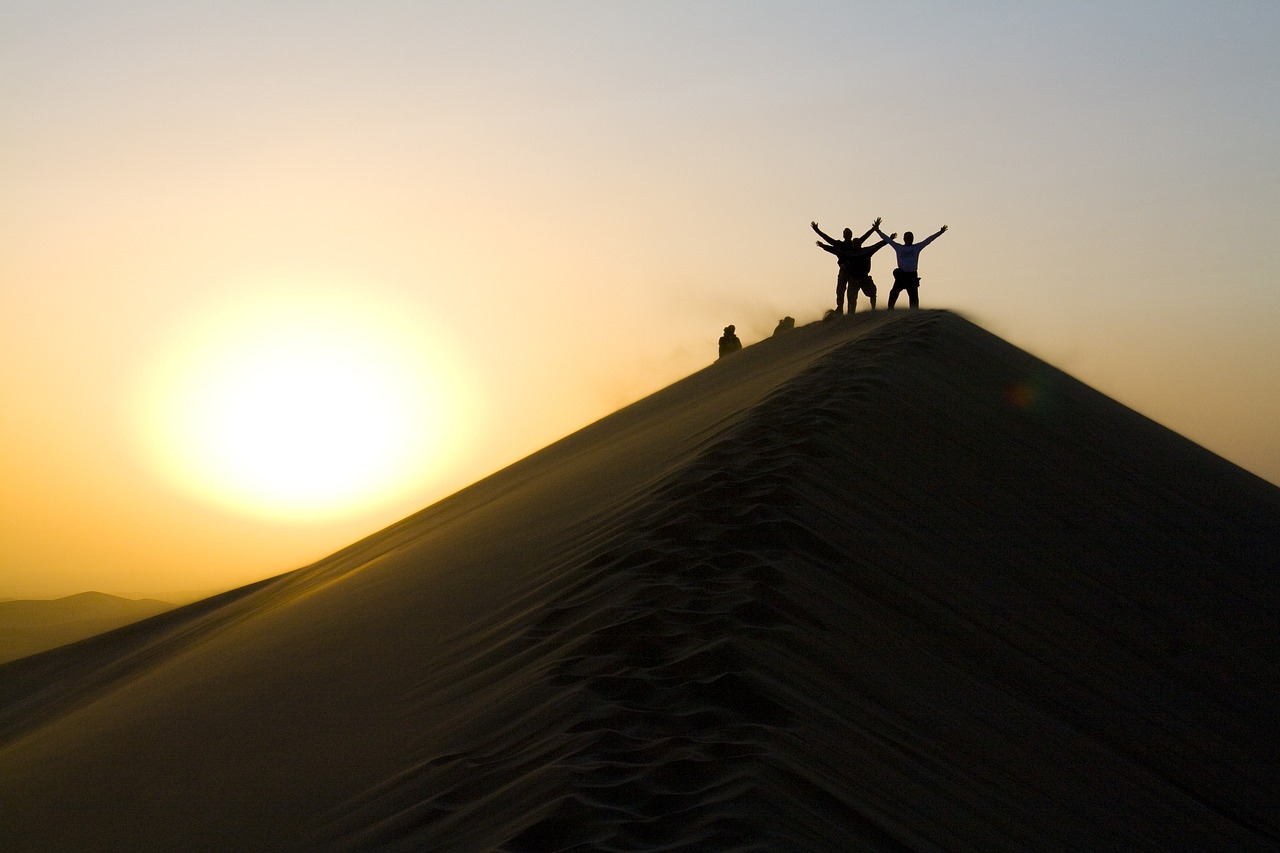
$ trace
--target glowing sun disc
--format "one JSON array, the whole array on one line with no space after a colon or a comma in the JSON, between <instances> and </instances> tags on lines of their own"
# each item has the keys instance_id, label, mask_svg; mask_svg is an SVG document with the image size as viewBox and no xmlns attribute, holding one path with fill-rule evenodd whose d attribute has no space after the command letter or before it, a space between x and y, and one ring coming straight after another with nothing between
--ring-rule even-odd
<instances>
[{"instance_id":1,"label":"glowing sun disc","mask_svg":"<svg viewBox=\"0 0 1280 853\"><path fill-rule=\"evenodd\" d=\"M421 331L405 322L406 311L363 296L314 288L303 291L279 289L228 300L179 331L145 384L140 427L148 458L166 480L192 494L240 512L286 519L315 519L353 513L394 500L432 476L457 449L467 396L448 356L432 350Z\"/></svg>"}]
</instances>

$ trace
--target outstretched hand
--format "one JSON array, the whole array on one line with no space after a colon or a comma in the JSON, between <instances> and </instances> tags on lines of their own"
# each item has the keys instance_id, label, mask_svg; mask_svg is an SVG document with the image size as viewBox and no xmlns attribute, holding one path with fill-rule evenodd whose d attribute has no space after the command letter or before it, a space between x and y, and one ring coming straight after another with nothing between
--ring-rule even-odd
<instances>
[{"instance_id":1,"label":"outstretched hand","mask_svg":"<svg viewBox=\"0 0 1280 853\"><path fill-rule=\"evenodd\" d=\"M821 241L815 241L815 245L821 248L825 248L825 244Z\"/></svg>"},{"instance_id":2,"label":"outstretched hand","mask_svg":"<svg viewBox=\"0 0 1280 853\"><path fill-rule=\"evenodd\" d=\"M819 226L817 222L812 220L811 225L811 226L815 231L819 230Z\"/></svg>"},{"instance_id":3,"label":"outstretched hand","mask_svg":"<svg viewBox=\"0 0 1280 853\"><path fill-rule=\"evenodd\" d=\"M948 226L944 224L940 229L940 233L944 233L948 230Z\"/></svg>"},{"instance_id":4,"label":"outstretched hand","mask_svg":"<svg viewBox=\"0 0 1280 853\"><path fill-rule=\"evenodd\" d=\"M897 238L897 232L894 232L890 234L888 239L892 240Z\"/></svg>"},{"instance_id":5,"label":"outstretched hand","mask_svg":"<svg viewBox=\"0 0 1280 853\"><path fill-rule=\"evenodd\" d=\"M877 217L872 224L874 229L878 229L882 221L882 217Z\"/></svg>"}]
</instances>

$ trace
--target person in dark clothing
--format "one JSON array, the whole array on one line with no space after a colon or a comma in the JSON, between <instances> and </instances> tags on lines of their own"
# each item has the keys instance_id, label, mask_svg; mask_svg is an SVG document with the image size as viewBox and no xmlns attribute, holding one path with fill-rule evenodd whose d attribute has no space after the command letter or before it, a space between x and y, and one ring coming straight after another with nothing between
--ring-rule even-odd
<instances>
[{"instance_id":1,"label":"person in dark clothing","mask_svg":"<svg viewBox=\"0 0 1280 853\"><path fill-rule=\"evenodd\" d=\"M918 273L918 256L921 250L948 230L948 226L944 225L935 233L918 244L914 243L914 234L909 231L903 233L903 244L896 243L892 234L887 237L879 230L879 217L873 229L893 247L897 256L897 267L894 271L894 284L891 290L887 307L892 310L900 293L905 290L908 295L910 309L919 308L918 291L920 280Z\"/></svg>"},{"instance_id":2,"label":"person in dark clothing","mask_svg":"<svg viewBox=\"0 0 1280 853\"><path fill-rule=\"evenodd\" d=\"M743 349L740 339L736 335L734 325L729 325L724 328L724 332L719 341L719 359Z\"/></svg>"},{"instance_id":3,"label":"person in dark clothing","mask_svg":"<svg viewBox=\"0 0 1280 853\"><path fill-rule=\"evenodd\" d=\"M839 268L836 290L836 314L843 313L846 288L849 296L849 314L854 313L859 288L869 297L872 309L876 307L876 287L870 273L872 255L886 244L887 239L867 248L862 244L872 233L876 232L881 221L878 217L870 229L860 238L853 238L851 229L845 227L842 241L837 241L821 231L816 221L811 223L811 227L825 242L817 240L816 245L837 257Z\"/></svg>"}]
</instances>

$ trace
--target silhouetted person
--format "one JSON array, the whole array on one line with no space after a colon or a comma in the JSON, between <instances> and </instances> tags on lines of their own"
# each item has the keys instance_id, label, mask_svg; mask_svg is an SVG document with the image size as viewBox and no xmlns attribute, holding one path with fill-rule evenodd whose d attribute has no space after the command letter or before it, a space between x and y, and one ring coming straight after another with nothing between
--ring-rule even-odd
<instances>
[{"instance_id":1,"label":"silhouetted person","mask_svg":"<svg viewBox=\"0 0 1280 853\"><path fill-rule=\"evenodd\" d=\"M780 320L773 332L774 337L775 336L787 331L793 330L795 326L795 319L789 316L786 316Z\"/></svg>"},{"instance_id":2,"label":"silhouetted person","mask_svg":"<svg viewBox=\"0 0 1280 853\"><path fill-rule=\"evenodd\" d=\"M843 313L846 288L849 296L849 314L854 313L859 288L869 297L872 309L876 306L876 286L870 275L872 255L886 244L887 239L870 247L863 247L864 240L877 230L881 220L877 218L870 229L860 238L853 238L851 228L843 229L843 240L837 241L820 230L816 221L811 223L813 230L827 242L817 241L816 246L837 256L839 268L836 290L836 314Z\"/></svg>"},{"instance_id":3,"label":"silhouetted person","mask_svg":"<svg viewBox=\"0 0 1280 853\"><path fill-rule=\"evenodd\" d=\"M738 351L742 349L742 343L735 333L735 325L729 325L724 328L724 333L719 339L719 359Z\"/></svg>"},{"instance_id":4,"label":"silhouetted person","mask_svg":"<svg viewBox=\"0 0 1280 853\"><path fill-rule=\"evenodd\" d=\"M948 226L943 225L940 230L918 244L914 243L914 235L911 231L904 232L902 245L894 242L892 234L887 237L879 230L879 218L873 229L895 250L897 257L897 267L894 271L894 284L891 290L887 307L892 310L900 293L905 290L908 295L910 308L914 309L919 307L918 290L920 279L918 273L918 256L921 250L942 234L948 230Z\"/></svg>"}]
</instances>

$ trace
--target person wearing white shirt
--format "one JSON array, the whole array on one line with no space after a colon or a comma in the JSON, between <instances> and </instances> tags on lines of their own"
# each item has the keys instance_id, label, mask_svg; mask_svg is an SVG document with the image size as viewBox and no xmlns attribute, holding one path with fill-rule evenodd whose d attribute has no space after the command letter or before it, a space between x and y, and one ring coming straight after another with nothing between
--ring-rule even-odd
<instances>
[{"instance_id":1,"label":"person wearing white shirt","mask_svg":"<svg viewBox=\"0 0 1280 853\"><path fill-rule=\"evenodd\" d=\"M891 290L887 305L889 309L893 308L900 293L905 290L908 294L909 308L919 308L918 291L920 280L918 273L918 256L921 250L948 230L948 226L943 225L940 230L919 243L915 243L913 233L909 231L903 233L903 242L899 244L882 232L877 224L874 229L894 250L897 256L897 267L894 271L894 284Z\"/></svg>"}]
</instances>

